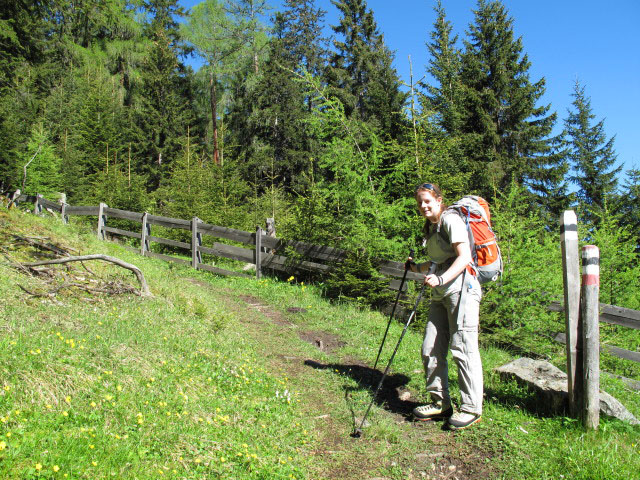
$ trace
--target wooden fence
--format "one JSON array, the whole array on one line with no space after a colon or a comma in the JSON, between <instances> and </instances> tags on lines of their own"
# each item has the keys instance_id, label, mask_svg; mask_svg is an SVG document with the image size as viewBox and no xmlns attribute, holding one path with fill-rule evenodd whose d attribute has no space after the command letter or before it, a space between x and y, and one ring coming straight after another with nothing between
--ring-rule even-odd
<instances>
[{"instance_id":1,"label":"wooden fence","mask_svg":"<svg viewBox=\"0 0 640 480\"><path fill-rule=\"evenodd\" d=\"M44 209L59 213L64 221L68 222L68 216L97 216L97 234L100 239L106 239L108 234L138 239L140 244L139 253L145 256L193 266L193 268L227 276L250 277L245 273L236 272L220 268L203 262L202 255L206 254L256 265L256 277L260 278L262 269L266 268L293 273L303 272L326 273L330 270L332 265L346 257L347 251L342 249L316 245L304 242L279 239L269 235L259 226L254 233L205 223L196 217L189 220L167 217L112 208L103 203L98 206L73 206L50 201L40 195L34 196L20 195L15 202L34 204L34 213L39 214ZM381 275L389 278L389 289L397 291L400 287L401 281L404 271L404 262L400 262L382 259L377 262L378 270ZM181 241L165 238L152 234L152 226L157 226L190 232L190 242ZM184 250L191 260L154 252L150 249L152 242ZM114 227L108 224L109 219L120 219L141 224L136 232ZM206 236L218 240L239 243L248 247L235 246L215 241L208 246L203 245L203 240ZM423 275L407 272L407 280L421 280ZM287 251L295 253L286 255ZM405 283L403 290L407 288Z\"/></svg>"}]
</instances>

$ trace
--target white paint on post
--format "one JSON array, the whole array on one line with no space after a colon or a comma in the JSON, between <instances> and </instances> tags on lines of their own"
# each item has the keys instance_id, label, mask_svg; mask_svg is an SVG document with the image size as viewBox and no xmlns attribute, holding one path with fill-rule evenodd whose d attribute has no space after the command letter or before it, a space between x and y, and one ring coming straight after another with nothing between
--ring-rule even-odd
<instances>
[{"instance_id":1,"label":"white paint on post","mask_svg":"<svg viewBox=\"0 0 640 480\"><path fill-rule=\"evenodd\" d=\"M68 224L69 223L69 219L67 214L66 211L67 206L66 202L62 202L64 203L61 203L61 217L64 224Z\"/></svg>"},{"instance_id":2,"label":"white paint on post","mask_svg":"<svg viewBox=\"0 0 640 480\"><path fill-rule=\"evenodd\" d=\"M569 405L572 416L577 417L582 409L580 403L582 396L582 341L579 333L580 317L580 270L578 244L577 218L574 211L568 210L563 213L560 222L563 271L566 338L567 373L568 381Z\"/></svg>"},{"instance_id":3,"label":"white paint on post","mask_svg":"<svg viewBox=\"0 0 640 480\"><path fill-rule=\"evenodd\" d=\"M600 407L599 382L600 371L599 362L599 341L599 248L593 245L589 245L582 248L582 288L581 309L583 324L584 366L584 398L583 421L586 428L594 430L598 428Z\"/></svg>"}]
</instances>

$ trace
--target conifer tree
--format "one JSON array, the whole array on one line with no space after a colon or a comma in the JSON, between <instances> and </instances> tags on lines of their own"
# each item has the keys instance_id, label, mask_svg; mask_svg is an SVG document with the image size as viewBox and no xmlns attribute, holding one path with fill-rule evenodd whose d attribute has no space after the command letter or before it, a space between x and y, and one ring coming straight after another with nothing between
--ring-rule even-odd
<instances>
[{"instance_id":1,"label":"conifer tree","mask_svg":"<svg viewBox=\"0 0 640 480\"><path fill-rule=\"evenodd\" d=\"M618 183L617 176L621 170L621 166L615 167L617 156L614 150L614 137L607 140L604 129L604 119L594 124L595 116L592 110L590 98L585 94L585 88L577 80L574 86L572 109L565 120L565 139L568 149L567 155L574 173L571 178L578 188L578 199L585 208L587 218L597 221L597 212L604 209L605 201L615 193Z\"/></svg>"},{"instance_id":2,"label":"conifer tree","mask_svg":"<svg viewBox=\"0 0 640 480\"><path fill-rule=\"evenodd\" d=\"M234 55L241 47L241 42L233 30L231 21L222 3L217 0L207 0L194 7L188 23L184 24L182 30L185 38L193 44L198 52L206 61L204 68L208 77L208 91L211 123L212 157L215 164L220 163L218 122L218 105L220 94L219 87L222 81L222 77L228 72L228 65L232 63Z\"/></svg>"},{"instance_id":3,"label":"conifer tree","mask_svg":"<svg viewBox=\"0 0 640 480\"><path fill-rule=\"evenodd\" d=\"M503 188L513 181L523 184L528 177L536 178L545 177L557 181L561 178L563 166L552 156L554 139L550 135L556 119L556 113L549 113L550 105L536 106L545 91L544 77L533 84L529 77L530 60L523 52L522 38L514 38L513 21L503 4L498 1L479 0L473 23L469 27L468 35L461 58L461 78L464 88L464 113L461 130L467 157L472 161L472 188L485 195L491 196L497 188Z\"/></svg>"},{"instance_id":4,"label":"conifer tree","mask_svg":"<svg viewBox=\"0 0 640 480\"><path fill-rule=\"evenodd\" d=\"M460 58L461 54L457 46L458 39L457 35L452 36L452 25L447 19L445 10L440 0L438 1L434 9L437 15L431 34L431 43L426 44L431 57L427 71L434 79L435 85L425 84L426 96L426 101L423 107L435 112L438 125L450 135L454 136L459 133L462 119L462 87L460 78L461 62Z\"/></svg>"},{"instance_id":5,"label":"conifer tree","mask_svg":"<svg viewBox=\"0 0 640 480\"><path fill-rule=\"evenodd\" d=\"M284 0L284 8L280 15L280 20L275 22L275 35L282 40L284 49L292 56L292 62L296 68L302 68L314 76L320 76L324 70L327 51L327 39L323 37L322 30L326 11L315 7L315 0Z\"/></svg>"},{"instance_id":6,"label":"conifer tree","mask_svg":"<svg viewBox=\"0 0 640 480\"><path fill-rule=\"evenodd\" d=\"M160 183L161 177L168 171L171 161L177 157L181 149L181 137L185 137L187 128L193 119L188 109L189 103L190 78L185 67L180 58L190 50L181 39L177 22L177 18L184 16L184 9L178 5L177 0L144 0L143 5L148 17L145 26L146 35L152 40L152 46L147 55L141 74L143 82L141 108L136 110L133 121L138 129L135 140L136 150L136 158L144 159L140 169L142 174L146 175L149 181L149 188L155 190Z\"/></svg>"},{"instance_id":7,"label":"conifer tree","mask_svg":"<svg viewBox=\"0 0 640 480\"><path fill-rule=\"evenodd\" d=\"M344 105L346 115L370 123L386 134L394 138L399 135L402 122L401 114L406 97L400 90L400 81L396 71L392 66L393 54L384 43L383 35L379 32L372 11L367 8L366 0L331 0L341 13L339 24L331 28L341 36L333 41L335 51L332 55L327 73L328 84L332 87L331 94L336 95Z\"/></svg>"}]
</instances>

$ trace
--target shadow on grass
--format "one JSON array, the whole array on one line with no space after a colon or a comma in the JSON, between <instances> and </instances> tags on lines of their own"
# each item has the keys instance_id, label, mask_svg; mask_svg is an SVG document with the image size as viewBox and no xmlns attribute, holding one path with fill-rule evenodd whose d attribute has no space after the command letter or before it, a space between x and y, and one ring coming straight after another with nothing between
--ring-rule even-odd
<instances>
[{"instance_id":1,"label":"shadow on grass","mask_svg":"<svg viewBox=\"0 0 640 480\"><path fill-rule=\"evenodd\" d=\"M517 385L515 381L501 385L503 388L498 389L489 387L485 387L486 400L494 402L508 408L518 409L540 418L550 418L565 417L569 415L568 408L568 398L561 400L554 398L541 396L532 390L528 390L525 386Z\"/></svg>"},{"instance_id":2,"label":"shadow on grass","mask_svg":"<svg viewBox=\"0 0 640 480\"><path fill-rule=\"evenodd\" d=\"M375 393L384 372L361 364L324 364L307 358L303 364L319 370L332 370L357 382L357 387L344 386L346 400L354 418L357 416L350 399L350 394L355 391L368 390ZM377 405L392 413L400 415L407 419L411 418L413 409L420 404L413 401L401 399L402 392L407 391L403 387L409 383L410 378L402 374L388 374L385 378L383 383L374 400ZM357 413L361 417L365 412Z\"/></svg>"}]
</instances>

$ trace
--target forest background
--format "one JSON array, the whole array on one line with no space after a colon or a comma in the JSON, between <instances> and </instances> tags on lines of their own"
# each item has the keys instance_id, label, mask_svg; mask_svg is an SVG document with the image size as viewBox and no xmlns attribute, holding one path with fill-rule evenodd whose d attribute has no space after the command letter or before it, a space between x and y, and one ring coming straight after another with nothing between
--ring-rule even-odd
<instances>
[{"instance_id":1,"label":"forest background","mask_svg":"<svg viewBox=\"0 0 640 480\"><path fill-rule=\"evenodd\" d=\"M249 230L273 216L279 236L368 253L346 269L372 271L371 258L405 259L409 248L420 245L421 221L415 211L414 187L425 180L439 183L449 202L466 193L480 194L492 204L495 226L506 257L504 281L487 289L486 325L512 328L526 317L525 309L559 288L545 274L546 267L559 259L557 224L561 211L573 207L579 216L581 240L598 245L602 253L602 302L640 309L639 279L640 219L637 208L640 191L640 169L623 170L618 162L613 137L608 138L583 85L574 83L572 108L562 119L544 102L545 78L531 78L531 65L521 38L514 35L514 19L500 1L479 0L462 39L457 36L441 2L434 2L436 18L426 42L430 83L412 77L402 82L393 64L394 57L365 0L331 0L339 20L327 30L324 11L311 0L284 0L279 11L269 10L264 0L205 0L186 12L177 0L28 0L0 5L0 184L2 192L40 193L50 198L63 191L71 205L106 203L111 207L183 218L197 217L209 223ZM342 297L362 298L358 277L342 270L337 289L326 289ZM196 52L204 61L196 72L187 61Z\"/></svg>"}]
</instances>

